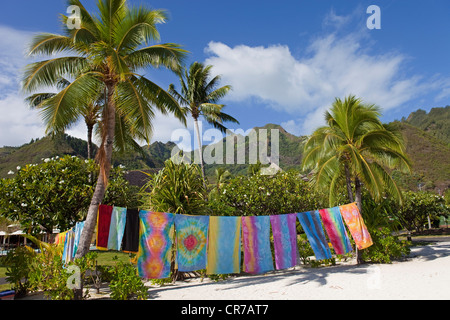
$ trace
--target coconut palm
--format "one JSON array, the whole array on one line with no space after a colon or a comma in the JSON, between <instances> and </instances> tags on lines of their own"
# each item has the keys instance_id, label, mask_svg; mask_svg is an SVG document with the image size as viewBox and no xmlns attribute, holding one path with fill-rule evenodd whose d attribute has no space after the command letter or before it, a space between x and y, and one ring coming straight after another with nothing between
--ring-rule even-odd
<instances>
[{"instance_id":1,"label":"coconut palm","mask_svg":"<svg viewBox=\"0 0 450 320\"><path fill-rule=\"evenodd\" d=\"M92 159L93 151L93 144L92 140L94 127L100 119L100 111L104 103L104 98L101 94L96 101L91 101L87 106L81 106L84 120L87 130L87 159ZM25 99L32 109L40 109L45 106L45 100L55 97L56 93L49 93L36 93L30 96ZM58 81L57 85L57 89L62 90L71 84L69 80L63 78Z\"/></svg>"},{"instance_id":2,"label":"coconut palm","mask_svg":"<svg viewBox=\"0 0 450 320\"><path fill-rule=\"evenodd\" d=\"M325 113L326 126L317 129L309 138L304 147L303 169L312 169L312 182L316 188L329 189L329 198L330 206L335 205L336 198L339 185L346 185L349 199L353 203L353 185L355 190L355 199L361 211L361 184L363 183L374 199L380 199L387 193L399 201L403 198L401 192L388 170L395 169L410 171L410 163L405 153L405 147L400 133L381 123L379 119L380 113L378 106L364 104L361 99L357 99L353 96L348 96L343 100L336 98L330 110Z\"/></svg>"},{"instance_id":3,"label":"coconut palm","mask_svg":"<svg viewBox=\"0 0 450 320\"><path fill-rule=\"evenodd\" d=\"M39 55L52 56L48 59L29 64L24 73L22 86L25 92L30 93L39 89L54 87L59 79L66 78L72 82L57 94L43 102L40 111L48 133L63 131L83 115L81 106L86 106L103 94L105 102L101 112L100 130L101 142L96 158L100 164L100 172L80 240L77 257L84 256L88 251L95 226L98 207L105 195L111 163L111 158L114 146L126 143L128 138L150 142L153 128L152 123L156 109L164 114L172 113L185 124L185 115L169 93L139 73L149 67L164 67L175 72L180 72L180 66L186 53L178 44L159 44L160 37L156 25L165 22L167 18L165 11L149 9L145 7L129 7L126 0L99 0L97 4L98 10L96 15L89 13L79 0L69 0L67 4L79 7L81 23L79 29L69 29L67 25L68 17L64 15L62 19L65 35L44 33L35 36L29 48L29 55L34 57ZM117 131L127 132L125 139L114 139Z\"/></svg>"},{"instance_id":4,"label":"coconut palm","mask_svg":"<svg viewBox=\"0 0 450 320\"><path fill-rule=\"evenodd\" d=\"M205 66L201 63L195 62L190 65L189 70L184 69L184 74L180 75L181 92L178 92L172 83L169 87L169 91L180 104L186 112L190 114L194 120L195 127L199 149L200 161L203 179L205 179L205 174L202 150L202 144L199 130L198 119L202 116L210 124L223 133L228 129L222 124L227 121L235 123L239 123L236 119L222 111L225 106L217 102L226 95L230 90L231 86L227 85L217 88L219 82L222 77L216 76L211 79L211 70L212 66Z\"/></svg>"}]
</instances>

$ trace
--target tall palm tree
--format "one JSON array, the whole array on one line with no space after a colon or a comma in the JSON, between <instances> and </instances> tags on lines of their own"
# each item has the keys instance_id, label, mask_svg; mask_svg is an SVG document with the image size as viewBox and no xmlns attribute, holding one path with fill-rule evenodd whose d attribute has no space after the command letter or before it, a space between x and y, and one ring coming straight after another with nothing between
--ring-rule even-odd
<instances>
[{"instance_id":1,"label":"tall palm tree","mask_svg":"<svg viewBox=\"0 0 450 320\"><path fill-rule=\"evenodd\" d=\"M325 113L326 126L317 129L309 138L304 147L303 169L312 169L312 183L318 188L329 189L329 198L330 206L335 205L336 198L339 185L346 185L350 202L356 201L361 211L361 184L363 183L374 199L380 199L387 193L399 201L403 200L401 192L388 170L395 169L410 171L410 163L405 153L405 147L400 133L382 124L379 119L380 113L378 106L365 104L354 96L348 96L343 100L336 98L330 110ZM355 190L355 199L353 195L353 185Z\"/></svg>"},{"instance_id":2,"label":"tall palm tree","mask_svg":"<svg viewBox=\"0 0 450 320\"><path fill-rule=\"evenodd\" d=\"M180 104L186 112L190 114L194 120L195 127L199 149L200 162L203 178L205 180L205 173L203 159L202 143L199 130L198 120L201 115L210 124L223 133L228 129L222 124L227 121L235 123L239 123L236 119L222 111L225 106L217 102L226 95L230 90L231 86L227 85L217 88L219 82L222 77L216 76L211 79L211 70L212 66L205 66L201 63L195 62L190 65L189 70L185 69L184 74L180 75L181 92L178 92L172 83L169 87L169 91Z\"/></svg>"},{"instance_id":3,"label":"tall palm tree","mask_svg":"<svg viewBox=\"0 0 450 320\"><path fill-rule=\"evenodd\" d=\"M29 64L24 73L22 88L27 92L32 92L40 88L54 87L60 78L73 79L69 85L54 96L45 100L40 111L48 132L60 132L83 115L80 106L87 106L103 92L105 101L101 114L100 128L101 136L101 144L97 153L97 159L100 164L100 172L80 240L77 257L82 257L87 253L96 223L96 218L98 207L105 195L111 163L111 158L114 144L124 144L126 139L115 139L115 131L128 131L128 137L149 142L153 131L152 120L157 109L164 114L172 113L184 123L187 123L184 114L172 96L156 84L138 72L150 67L163 67L178 73L183 59L187 52L178 45L170 43L159 44L160 37L156 25L165 22L167 17L163 10L152 10L145 7L129 7L126 0L99 0L97 4L98 10L96 15L89 13L79 0L69 0L68 5L79 6L81 17L81 24L79 29L67 29L68 16L62 18L65 35L44 33L34 37L29 49L29 55L34 56L40 55L53 56L49 59Z\"/></svg>"},{"instance_id":4,"label":"tall palm tree","mask_svg":"<svg viewBox=\"0 0 450 320\"><path fill-rule=\"evenodd\" d=\"M88 105L84 106L79 106L84 110L82 111L87 130L87 159L92 159L93 151L93 144L92 140L94 127L100 119L100 111L104 102L104 98L101 94L96 101L91 101ZM33 94L25 99L32 109L40 109L45 107L45 100L55 97L56 93L46 92L48 93L37 93ZM63 90L70 85L70 81L66 79L62 78L58 82L56 86L58 90Z\"/></svg>"}]
</instances>

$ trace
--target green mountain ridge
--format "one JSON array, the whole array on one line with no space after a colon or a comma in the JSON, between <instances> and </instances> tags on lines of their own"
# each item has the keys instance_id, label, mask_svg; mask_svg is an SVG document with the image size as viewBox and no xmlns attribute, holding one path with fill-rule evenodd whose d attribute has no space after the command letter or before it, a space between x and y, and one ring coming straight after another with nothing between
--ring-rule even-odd
<instances>
[{"instance_id":1,"label":"green mountain ridge","mask_svg":"<svg viewBox=\"0 0 450 320\"><path fill-rule=\"evenodd\" d=\"M442 108L432 108L429 113L419 109L400 121L395 121L391 123L401 131L406 143L406 152L412 161L412 174L404 174L393 172L394 177L399 183L402 188L412 190L424 189L442 192L450 186L450 106ZM19 147L6 147L0 148L0 177L10 177L8 171L16 171L16 166L23 166L30 163L40 163L42 159L69 154L86 158L87 152L87 143L83 140L64 135L53 138L45 137ZM153 172L163 167L164 161L170 158L172 151L177 145L172 142L156 142L143 147L143 153L129 152L122 154L113 154L113 165L123 164L134 178L132 179L142 181L142 173L139 177L139 171ZM301 168L303 145L307 137L293 135L277 124L268 124L262 127L255 127L256 133L261 129L267 129L267 155L271 154L271 129L278 129L279 139L279 166L284 170ZM211 182L213 182L215 169L219 167L224 167L234 175L241 174L246 174L249 166L248 157L251 146L249 138L240 136L236 140L244 144L234 144L234 163L236 163L238 150L245 153L245 164L226 164L226 138L216 144L204 146L204 151L209 152L215 157L214 150L223 152L222 164L205 164L205 171ZM190 153L191 159L194 159L195 150Z\"/></svg>"}]
</instances>

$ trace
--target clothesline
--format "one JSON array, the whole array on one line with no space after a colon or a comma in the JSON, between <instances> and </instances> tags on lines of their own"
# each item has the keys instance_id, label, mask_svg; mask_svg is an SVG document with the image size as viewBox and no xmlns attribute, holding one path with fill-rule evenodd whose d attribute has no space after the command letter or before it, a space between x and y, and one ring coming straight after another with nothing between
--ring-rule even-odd
<instances>
[{"instance_id":1,"label":"clothesline","mask_svg":"<svg viewBox=\"0 0 450 320\"><path fill-rule=\"evenodd\" d=\"M274 270L274 261L276 270L293 267L299 264L299 251L297 245L296 223L298 219L318 260L328 259L332 257L326 234L336 254L345 254L352 251L345 223L359 250L369 247L373 243L355 202L342 206L299 213L264 216L201 216L154 212L104 205L100 205L98 210L96 248L100 250L113 250L136 253L138 270L141 277L148 279L169 277L170 272L171 256L174 237L172 233L176 232L176 262L179 271L184 272L206 269L208 274L220 274L239 273L241 262L241 242L244 256L243 271L249 273L263 273ZM64 243L63 261L72 261L77 251L78 241L85 222L79 222L74 228L57 236L56 243ZM272 231L274 245L274 260L270 248L270 229Z\"/></svg>"}]
</instances>

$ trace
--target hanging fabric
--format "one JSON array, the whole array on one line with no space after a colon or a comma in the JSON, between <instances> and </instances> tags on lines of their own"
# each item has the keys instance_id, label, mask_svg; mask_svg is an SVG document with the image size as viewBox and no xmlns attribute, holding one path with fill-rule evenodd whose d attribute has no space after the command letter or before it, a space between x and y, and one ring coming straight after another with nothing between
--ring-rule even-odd
<instances>
[{"instance_id":1,"label":"hanging fabric","mask_svg":"<svg viewBox=\"0 0 450 320\"><path fill-rule=\"evenodd\" d=\"M142 278L149 279L159 279L169 277L170 273L172 241L171 230L174 225L174 215L170 213L160 213L141 210L139 215L140 217L140 229L139 250L137 256L137 265L139 274Z\"/></svg>"},{"instance_id":2,"label":"hanging fabric","mask_svg":"<svg viewBox=\"0 0 450 320\"><path fill-rule=\"evenodd\" d=\"M125 226L124 233L122 240L122 251L129 253L137 253L139 248L139 209L127 209Z\"/></svg>"},{"instance_id":3,"label":"hanging fabric","mask_svg":"<svg viewBox=\"0 0 450 320\"><path fill-rule=\"evenodd\" d=\"M264 273L273 270L273 260L270 245L270 216L242 216L242 237L244 256L244 272L255 274Z\"/></svg>"},{"instance_id":4,"label":"hanging fabric","mask_svg":"<svg viewBox=\"0 0 450 320\"><path fill-rule=\"evenodd\" d=\"M336 254L342 255L352 251L352 249L342 218L340 211L338 207L335 207L327 209L320 209L319 211L322 222L328 235L328 237L334 249Z\"/></svg>"},{"instance_id":5,"label":"hanging fabric","mask_svg":"<svg viewBox=\"0 0 450 320\"><path fill-rule=\"evenodd\" d=\"M294 212L293 214L271 215L270 218L274 243L275 259L276 269L280 270L293 267L299 264L299 256L297 242L296 224L297 216Z\"/></svg>"},{"instance_id":6,"label":"hanging fabric","mask_svg":"<svg viewBox=\"0 0 450 320\"><path fill-rule=\"evenodd\" d=\"M362 218L356 203L353 203L345 205L339 207L342 216L358 248L361 250L371 246L373 243L372 239Z\"/></svg>"},{"instance_id":7,"label":"hanging fabric","mask_svg":"<svg viewBox=\"0 0 450 320\"><path fill-rule=\"evenodd\" d=\"M73 254L73 258L74 258L77 252L78 246L82 231L84 227L85 222L84 221L82 222L77 222L74 230L75 234L74 237Z\"/></svg>"},{"instance_id":8,"label":"hanging fabric","mask_svg":"<svg viewBox=\"0 0 450 320\"><path fill-rule=\"evenodd\" d=\"M66 263L73 261L74 254L73 253L75 234L73 227L72 229L68 230L65 237L64 249L63 250L62 260L65 264Z\"/></svg>"},{"instance_id":9,"label":"hanging fabric","mask_svg":"<svg viewBox=\"0 0 450 320\"><path fill-rule=\"evenodd\" d=\"M122 238L123 238L126 221L126 216L127 210L126 208L118 207L114 206L112 212L108 239L108 243L107 248L110 250L114 250L119 251L122 243Z\"/></svg>"},{"instance_id":10,"label":"hanging fabric","mask_svg":"<svg viewBox=\"0 0 450 320\"><path fill-rule=\"evenodd\" d=\"M296 214L298 218L314 252L315 256L317 260L330 259L332 256L325 237L319 212L317 211L312 211L300 213Z\"/></svg>"},{"instance_id":11,"label":"hanging fabric","mask_svg":"<svg viewBox=\"0 0 450 320\"><path fill-rule=\"evenodd\" d=\"M241 239L241 217L217 216L210 216L208 236L207 263L207 274L225 274L240 273L241 251L240 243Z\"/></svg>"},{"instance_id":12,"label":"hanging fabric","mask_svg":"<svg viewBox=\"0 0 450 320\"><path fill-rule=\"evenodd\" d=\"M198 270L206 268L206 254L209 220L209 216L194 216L177 214L175 217L175 224L177 244L177 262L179 271L186 272Z\"/></svg>"},{"instance_id":13,"label":"hanging fabric","mask_svg":"<svg viewBox=\"0 0 450 320\"><path fill-rule=\"evenodd\" d=\"M108 242L111 218L113 207L108 205L99 205L97 221L97 237L96 246L98 250L108 250Z\"/></svg>"}]
</instances>

